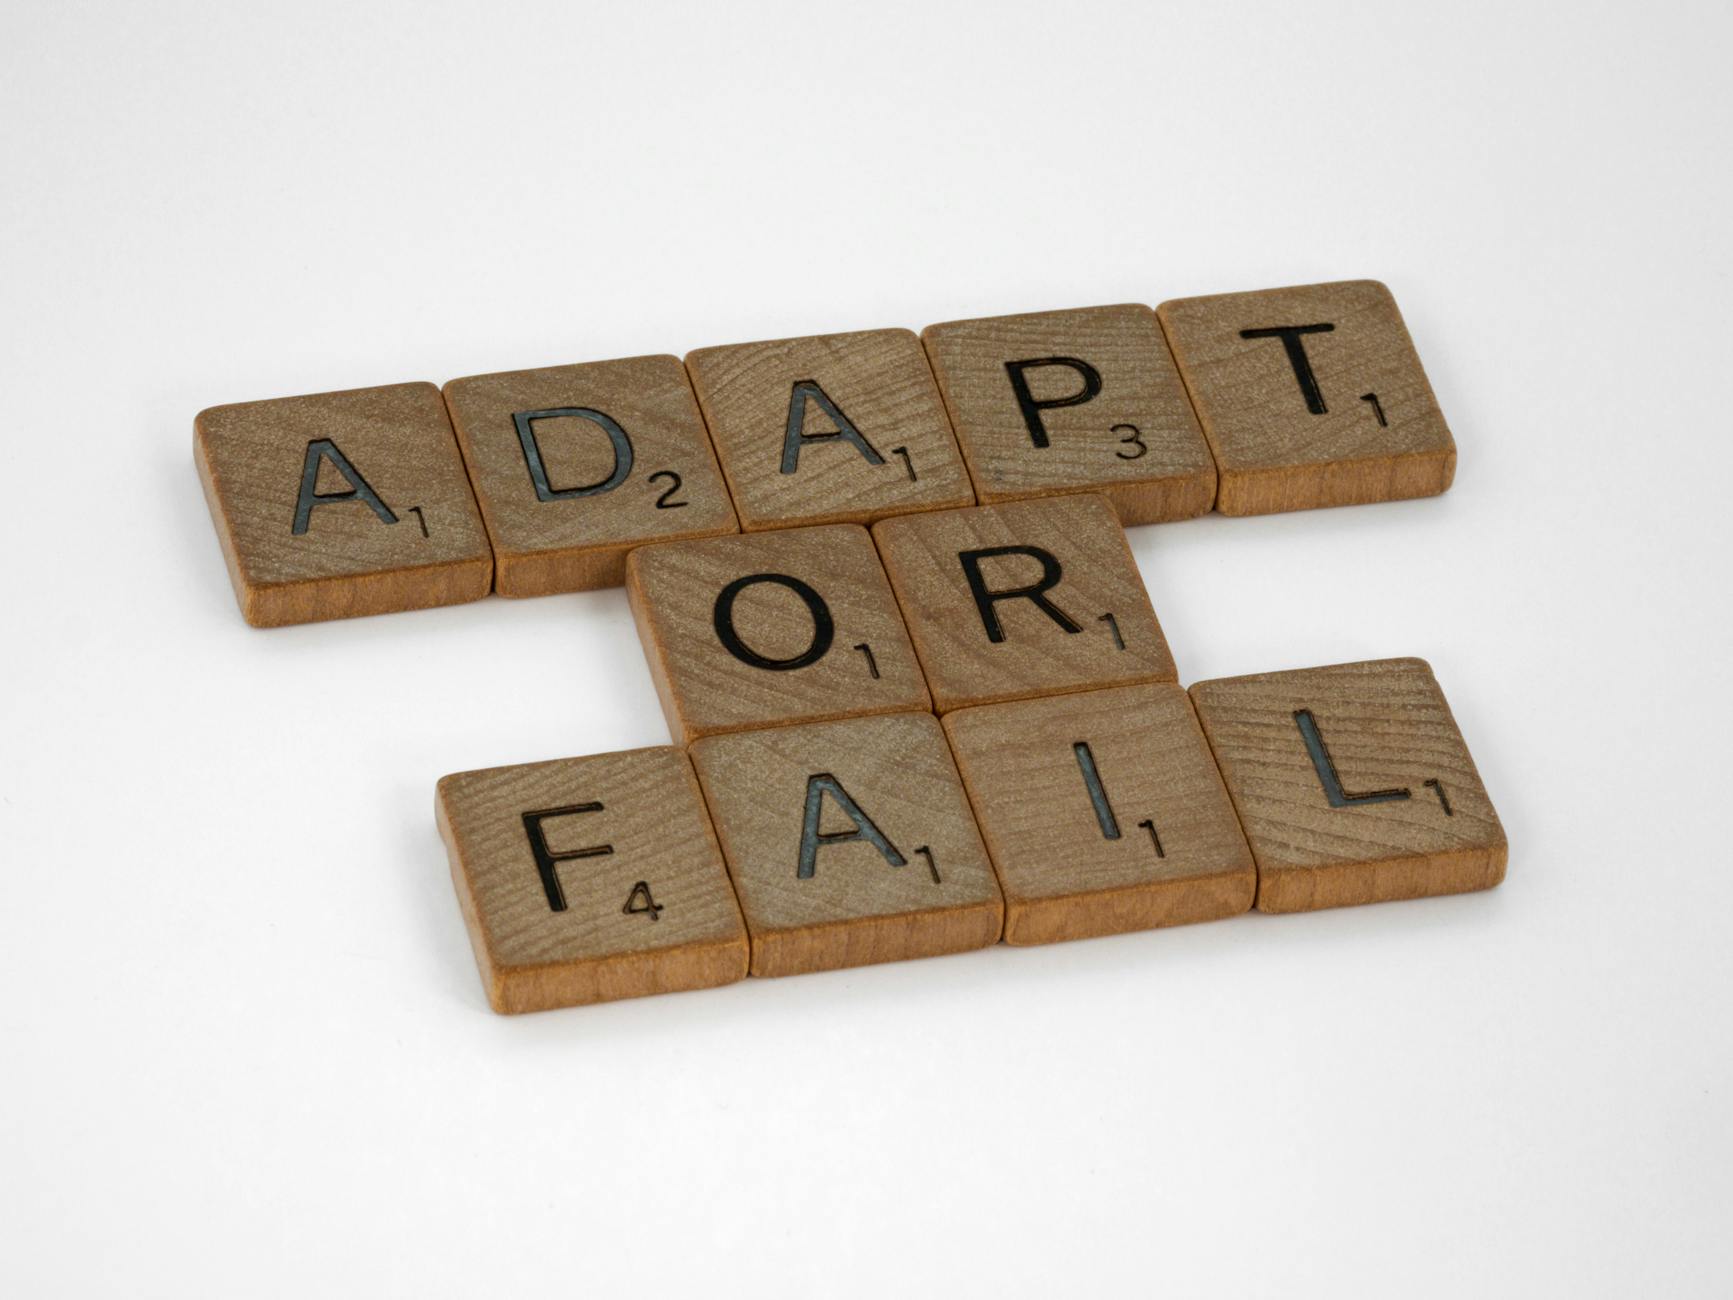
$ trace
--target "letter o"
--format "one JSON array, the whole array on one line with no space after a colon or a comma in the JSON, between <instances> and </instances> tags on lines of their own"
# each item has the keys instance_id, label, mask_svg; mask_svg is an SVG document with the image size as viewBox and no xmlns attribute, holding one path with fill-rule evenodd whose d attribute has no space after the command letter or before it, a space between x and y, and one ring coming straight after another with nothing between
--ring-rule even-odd
<instances>
[{"instance_id":1,"label":"letter o","mask_svg":"<svg viewBox=\"0 0 1733 1300\"><path fill-rule=\"evenodd\" d=\"M835 632L833 618L825 601L812 587L797 578L780 573L757 573L737 578L727 584L717 596L712 614L717 638L733 657L751 666L772 671L786 671L806 667L822 659L831 647ZM747 646L737 633L733 621L733 608L738 595L747 588L762 583L769 583L785 587L796 594L806 606L814 622L813 638L808 648L800 654L784 659L765 657Z\"/></svg>"}]
</instances>

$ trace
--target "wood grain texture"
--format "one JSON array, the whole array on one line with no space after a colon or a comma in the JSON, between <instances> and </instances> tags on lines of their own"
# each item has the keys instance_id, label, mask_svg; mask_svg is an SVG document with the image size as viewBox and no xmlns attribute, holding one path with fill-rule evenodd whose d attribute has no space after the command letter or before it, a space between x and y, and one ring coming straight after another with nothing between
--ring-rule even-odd
<instances>
[{"instance_id":1,"label":"wood grain texture","mask_svg":"<svg viewBox=\"0 0 1733 1300\"><path fill-rule=\"evenodd\" d=\"M275 626L466 602L487 596L492 580L492 551L438 390L429 383L406 384L212 407L195 418L194 459L243 616L254 626ZM377 508L362 496L321 500L358 491L337 460L340 456L379 502ZM310 492L303 491L309 464L314 476Z\"/></svg>"},{"instance_id":2,"label":"wood grain texture","mask_svg":"<svg viewBox=\"0 0 1733 1300\"><path fill-rule=\"evenodd\" d=\"M1185 690L1165 682L963 709L946 715L943 723L1005 897L1005 943L1037 944L1217 919L1244 913L1252 906L1257 879L1254 861Z\"/></svg>"},{"instance_id":3,"label":"wood grain texture","mask_svg":"<svg viewBox=\"0 0 1733 1300\"><path fill-rule=\"evenodd\" d=\"M497 1012L514 1013L720 985L744 979L749 956L745 929L691 766L680 749L661 747L454 774L437 783L436 816L489 1001ZM551 813L533 820L559 885L564 910L553 908L524 814ZM606 847L606 854L560 859L560 855Z\"/></svg>"},{"instance_id":4,"label":"wood grain texture","mask_svg":"<svg viewBox=\"0 0 1733 1300\"><path fill-rule=\"evenodd\" d=\"M1174 662L1115 513L1103 496L1084 494L895 518L879 522L873 531L938 711L1042 695L1177 678ZM970 584L970 559L987 595L1044 584L1054 564L1059 579L1038 593L1058 616L1023 596L988 601L1002 639L997 641Z\"/></svg>"},{"instance_id":5,"label":"wood grain texture","mask_svg":"<svg viewBox=\"0 0 1733 1300\"><path fill-rule=\"evenodd\" d=\"M897 513L973 504L973 492L920 341L907 329L886 329L697 349L685 360L745 531L834 522L867 522ZM846 430L855 437L826 437Z\"/></svg>"},{"instance_id":6,"label":"wood grain texture","mask_svg":"<svg viewBox=\"0 0 1733 1300\"><path fill-rule=\"evenodd\" d=\"M444 396L495 554L495 590L502 596L534 596L620 585L626 556L631 547L653 541L737 533L737 520L683 366L673 355L644 357L466 377L445 384ZM533 437L527 450L515 416L562 410L588 410L613 421L612 430L593 417L566 415L524 420Z\"/></svg>"},{"instance_id":7,"label":"wood grain texture","mask_svg":"<svg viewBox=\"0 0 1733 1300\"><path fill-rule=\"evenodd\" d=\"M627 593L671 734L684 744L700 736L780 724L930 708L930 699L895 599L869 535L858 525L836 525L658 545L633 550L627 564ZM716 630L718 605L732 610L729 624L739 644L731 649ZM808 659L779 669L752 662L752 657L786 663Z\"/></svg>"},{"instance_id":8,"label":"wood grain texture","mask_svg":"<svg viewBox=\"0 0 1733 1300\"><path fill-rule=\"evenodd\" d=\"M1114 506L1123 525L1189 518L1209 512L1215 501L1216 468L1153 310L1138 303L940 323L926 327L921 335L980 503L989 503L1075 491L1100 491Z\"/></svg>"},{"instance_id":9,"label":"wood grain texture","mask_svg":"<svg viewBox=\"0 0 1733 1300\"><path fill-rule=\"evenodd\" d=\"M751 935L753 975L778 976L922 957L988 946L1001 936L1001 895L940 726L930 714L906 714L741 733L697 741L691 750ZM809 802L817 819L807 875L801 875ZM869 823L884 847L858 836Z\"/></svg>"},{"instance_id":10,"label":"wood grain texture","mask_svg":"<svg viewBox=\"0 0 1733 1300\"><path fill-rule=\"evenodd\" d=\"M1426 661L1410 657L1198 682L1190 692L1258 864L1258 910L1288 912L1491 888L1503 879L1507 857L1506 837L1447 703ZM1315 760L1308 727L1326 757Z\"/></svg>"},{"instance_id":11,"label":"wood grain texture","mask_svg":"<svg viewBox=\"0 0 1733 1300\"><path fill-rule=\"evenodd\" d=\"M1390 290L1377 281L1353 281L1173 300L1156 309L1215 458L1219 476L1217 511L1232 515L1249 515L1436 495L1449 488L1455 469L1456 447ZM1243 338L1243 331L1309 329L1291 339L1273 335Z\"/></svg>"}]
</instances>

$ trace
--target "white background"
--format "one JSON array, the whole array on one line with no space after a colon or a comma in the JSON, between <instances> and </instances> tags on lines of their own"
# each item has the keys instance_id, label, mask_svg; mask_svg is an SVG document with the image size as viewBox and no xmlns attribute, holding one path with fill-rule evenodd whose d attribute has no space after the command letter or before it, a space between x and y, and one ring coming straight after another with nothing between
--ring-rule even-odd
<instances>
[{"instance_id":1,"label":"white background","mask_svg":"<svg viewBox=\"0 0 1733 1300\"><path fill-rule=\"evenodd\" d=\"M8 3L0 11L0 381L4 386L4 709L0 730L0 1292L12 1297L619 1294L1726 1295L1733 1286L1728 688L1730 125L1725 4L1196 5L520 5ZM432 820L433 782L453 770L666 742L666 734L620 590L257 632L240 621L190 461L192 415L214 403L839 330L1367 276L1392 284L1460 445L1455 488L1435 501L1135 529L1131 539L1185 680L1397 654L1432 660L1509 831L1510 878L1494 893L970 955L510 1019L486 1009Z\"/></svg>"}]
</instances>

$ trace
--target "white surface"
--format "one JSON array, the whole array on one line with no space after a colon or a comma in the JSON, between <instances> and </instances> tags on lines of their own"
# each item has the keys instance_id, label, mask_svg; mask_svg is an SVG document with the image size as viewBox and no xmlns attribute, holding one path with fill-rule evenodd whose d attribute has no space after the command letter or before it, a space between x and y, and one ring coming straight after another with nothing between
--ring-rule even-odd
<instances>
[{"instance_id":1,"label":"white surface","mask_svg":"<svg viewBox=\"0 0 1733 1300\"><path fill-rule=\"evenodd\" d=\"M8 1296L983 1294L1713 1296L1733 1288L1728 809L1729 109L1725 5L1452 5L1448 16L1367 4L844 6L80 6L12 1L0 13L0 338L6 437L4 711L0 726L0 1292ZM1510 879L1495 893L965 956L509 1020L486 1010L430 814L434 780L452 770L666 741L622 592L472 606L261 634L238 617L189 458L193 412L219 402L825 331L1364 276L1393 285L1461 447L1455 489L1438 501L1135 529L1132 542L1186 679L1402 653L1432 659L1511 838Z\"/></svg>"}]
</instances>

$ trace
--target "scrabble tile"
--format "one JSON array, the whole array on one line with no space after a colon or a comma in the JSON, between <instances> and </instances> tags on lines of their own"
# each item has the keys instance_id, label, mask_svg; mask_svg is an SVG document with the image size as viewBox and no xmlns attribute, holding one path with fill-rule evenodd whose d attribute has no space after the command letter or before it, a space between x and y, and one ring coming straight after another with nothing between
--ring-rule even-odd
<instances>
[{"instance_id":1,"label":"scrabble tile","mask_svg":"<svg viewBox=\"0 0 1733 1300\"><path fill-rule=\"evenodd\" d=\"M1186 692L1178 684L1156 683L969 708L947 714L943 723L1005 897L1005 943L1037 944L1210 920L1240 914L1251 908L1257 880L1253 859Z\"/></svg>"},{"instance_id":2,"label":"scrabble tile","mask_svg":"<svg viewBox=\"0 0 1733 1300\"><path fill-rule=\"evenodd\" d=\"M772 725L930 708L929 696L893 594L867 531L857 525L835 525L658 545L633 550L627 562L627 592L672 736L683 743L705 735Z\"/></svg>"},{"instance_id":3,"label":"scrabble tile","mask_svg":"<svg viewBox=\"0 0 1733 1300\"><path fill-rule=\"evenodd\" d=\"M249 624L274 626L473 601L489 594L493 556L438 388L429 383L406 384L212 407L195 420L195 460L241 609Z\"/></svg>"},{"instance_id":4,"label":"scrabble tile","mask_svg":"<svg viewBox=\"0 0 1733 1300\"><path fill-rule=\"evenodd\" d=\"M1155 315L1146 305L1127 304L950 322L927 327L921 335L980 502L988 503L1074 491L1099 491L1109 499L1126 525L1188 518L1209 512L1215 502L1216 468Z\"/></svg>"},{"instance_id":5,"label":"scrabble tile","mask_svg":"<svg viewBox=\"0 0 1733 1300\"><path fill-rule=\"evenodd\" d=\"M1198 682L1191 695L1258 864L1258 910L1287 912L1491 888L1503 879L1507 857L1506 838L1454 718L1425 660L1394 659Z\"/></svg>"},{"instance_id":6,"label":"scrabble tile","mask_svg":"<svg viewBox=\"0 0 1733 1300\"><path fill-rule=\"evenodd\" d=\"M973 504L974 494L919 339L909 330L888 329L697 349L685 361L746 532L829 522L867 522L897 513Z\"/></svg>"},{"instance_id":7,"label":"scrabble tile","mask_svg":"<svg viewBox=\"0 0 1733 1300\"><path fill-rule=\"evenodd\" d=\"M1449 488L1455 469L1455 446L1396 304L1386 286L1374 281L1355 281L1184 299L1162 303L1157 310L1218 466L1218 510L1229 515L1248 515L1435 495Z\"/></svg>"},{"instance_id":8,"label":"scrabble tile","mask_svg":"<svg viewBox=\"0 0 1733 1300\"><path fill-rule=\"evenodd\" d=\"M1100 495L1084 494L893 518L874 525L874 534L938 710L1043 695L1176 678L1175 666L1113 508Z\"/></svg>"},{"instance_id":9,"label":"scrabble tile","mask_svg":"<svg viewBox=\"0 0 1733 1300\"><path fill-rule=\"evenodd\" d=\"M699 740L691 750L751 935L753 975L777 976L929 956L988 946L999 940L1002 920L1001 895L942 731L931 714L905 714L746 732Z\"/></svg>"},{"instance_id":10,"label":"scrabble tile","mask_svg":"<svg viewBox=\"0 0 1733 1300\"><path fill-rule=\"evenodd\" d=\"M747 934L689 761L678 748L662 747L459 773L438 782L435 816L448 849L453 879L491 1005L499 1012L514 1013L720 985L745 978L748 959Z\"/></svg>"},{"instance_id":11,"label":"scrabble tile","mask_svg":"<svg viewBox=\"0 0 1733 1300\"><path fill-rule=\"evenodd\" d=\"M644 357L476 376L450 381L443 392L495 554L495 589L503 596L533 596L618 585L623 581L625 556L633 546L654 541L735 533L739 526L684 369L674 356Z\"/></svg>"}]
</instances>

